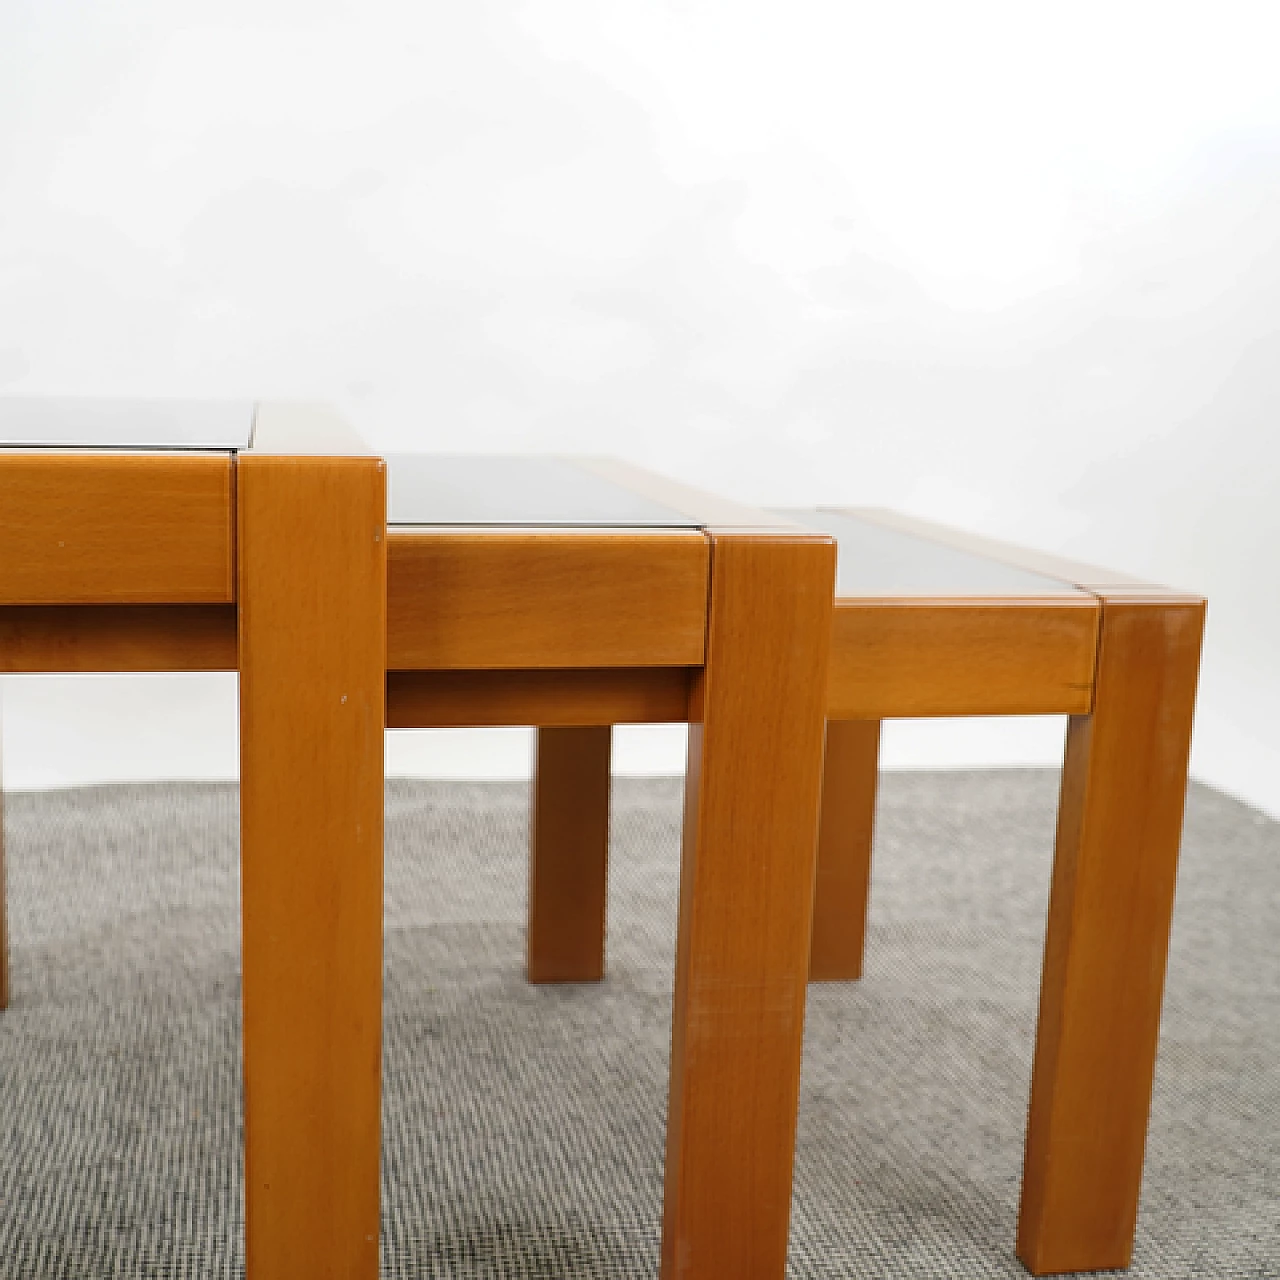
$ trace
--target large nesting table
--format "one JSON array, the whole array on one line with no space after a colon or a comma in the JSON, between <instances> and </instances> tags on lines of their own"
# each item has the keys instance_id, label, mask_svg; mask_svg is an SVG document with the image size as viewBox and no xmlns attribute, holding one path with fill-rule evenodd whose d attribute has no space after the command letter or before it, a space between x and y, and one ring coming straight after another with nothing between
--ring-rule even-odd
<instances>
[{"instance_id":1,"label":"large nesting table","mask_svg":"<svg viewBox=\"0 0 1280 1280\"><path fill-rule=\"evenodd\" d=\"M881 510L789 512L786 517L838 539L839 562L825 708L828 719L811 961L814 980L854 979L861 976L881 719L900 717L1066 714L1069 720L1045 948L1017 1242L1018 1254L1034 1274L1127 1267L1134 1236L1159 1025L1205 604L1199 596L972 536ZM530 928L530 975L537 980L590 980L604 972L604 896L572 896L565 883L593 884L605 874L609 729L583 727L570 772L560 743L539 738L538 806L554 814L569 810L598 815L592 823L536 828L530 899L565 922L559 941Z\"/></svg>"},{"instance_id":2,"label":"large nesting table","mask_svg":"<svg viewBox=\"0 0 1280 1280\"><path fill-rule=\"evenodd\" d=\"M0 417L0 672L239 670L240 676L243 1045L245 1086L246 1258L250 1280L376 1275L378 1222L385 584L385 469L340 422L319 410L291 406L3 400ZM0 1007L10 999L5 942L0 922Z\"/></svg>"},{"instance_id":3,"label":"large nesting table","mask_svg":"<svg viewBox=\"0 0 1280 1280\"><path fill-rule=\"evenodd\" d=\"M783 517L725 503L620 464L547 458L390 457L389 470L387 705L389 727L533 724L540 729L529 955L534 973L563 977L579 952L583 929L603 917L603 868L576 857L607 811L608 733L598 727L627 722L688 721L690 737L674 995L662 1258L664 1276L782 1278L785 1266L812 897L834 565L834 542ZM584 766L592 784L579 789Z\"/></svg>"}]
</instances>

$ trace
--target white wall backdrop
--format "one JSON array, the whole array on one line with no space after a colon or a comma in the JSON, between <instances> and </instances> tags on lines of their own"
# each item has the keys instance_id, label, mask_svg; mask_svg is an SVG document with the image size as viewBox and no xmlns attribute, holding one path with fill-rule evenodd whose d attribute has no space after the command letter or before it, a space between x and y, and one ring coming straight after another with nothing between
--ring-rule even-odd
<instances>
[{"instance_id":1,"label":"white wall backdrop","mask_svg":"<svg viewBox=\"0 0 1280 1280\"><path fill-rule=\"evenodd\" d=\"M421 4L404 0L10 1L0 8L0 394L142 394L328 398L385 449L614 453L752 502L886 504L1207 592L1210 618L1194 765L1198 775L1280 814L1280 76L1280 11L1272 3L900 3L601 0ZM235 775L234 679L192 676L5 680L5 779L11 787L119 777ZM1056 758L1060 724L894 726L887 763L1039 762ZM393 771L517 773L527 765L527 734L390 735ZM640 772L679 766L679 734L653 729L623 736L620 767Z\"/></svg>"}]
</instances>

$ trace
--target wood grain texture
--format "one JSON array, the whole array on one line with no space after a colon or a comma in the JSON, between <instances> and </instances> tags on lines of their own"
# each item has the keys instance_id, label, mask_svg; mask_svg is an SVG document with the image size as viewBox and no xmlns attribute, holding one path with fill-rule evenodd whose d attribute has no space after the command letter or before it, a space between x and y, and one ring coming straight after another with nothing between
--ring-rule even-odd
<instances>
[{"instance_id":1,"label":"wood grain texture","mask_svg":"<svg viewBox=\"0 0 1280 1280\"><path fill-rule=\"evenodd\" d=\"M785 1267L812 906L823 736L823 712L834 578L834 544L828 538L747 535L713 533L712 589L706 665L692 698L674 999L662 1257L662 1276L720 1280L781 1280Z\"/></svg>"},{"instance_id":2,"label":"wood grain texture","mask_svg":"<svg viewBox=\"0 0 1280 1280\"><path fill-rule=\"evenodd\" d=\"M703 657L709 556L706 538L699 532L654 533L642 532L461 530L405 532L398 529L390 534L388 576L388 668L398 669L626 667L701 665Z\"/></svg>"},{"instance_id":3,"label":"wood grain texture","mask_svg":"<svg viewBox=\"0 0 1280 1280\"><path fill-rule=\"evenodd\" d=\"M1094 713L1070 720L1048 917L1018 1233L1018 1255L1033 1274L1124 1268L1129 1264L1137 1214L1186 786L1188 757L1204 615L1203 600L1100 589L1103 605Z\"/></svg>"},{"instance_id":4,"label":"wood grain texture","mask_svg":"<svg viewBox=\"0 0 1280 1280\"><path fill-rule=\"evenodd\" d=\"M389 728L451 727L525 725L567 727L641 723L684 722L687 718L691 670L684 667L517 670L389 671L387 690L387 722Z\"/></svg>"},{"instance_id":5,"label":"wood grain texture","mask_svg":"<svg viewBox=\"0 0 1280 1280\"><path fill-rule=\"evenodd\" d=\"M244 455L240 465L241 822L245 1111L246 1258L248 1280L375 1280L378 1271L385 577L385 484L381 462Z\"/></svg>"},{"instance_id":6,"label":"wood grain texture","mask_svg":"<svg viewBox=\"0 0 1280 1280\"><path fill-rule=\"evenodd\" d=\"M1099 612L1098 600L1081 592L1060 597L975 599L892 598L837 602L834 620L828 703L828 717L838 720L868 720L901 717L1083 713L1090 709Z\"/></svg>"},{"instance_id":7,"label":"wood grain texture","mask_svg":"<svg viewBox=\"0 0 1280 1280\"><path fill-rule=\"evenodd\" d=\"M101 453L53 450L0 454L0 605L203 603L229 603L235 600L234 484L232 455L224 453Z\"/></svg>"},{"instance_id":8,"label":"wood grain texture","mask_svg":"<svg viewBox=\"0 0 1280 1280\"><path fill-rule=\"evenodd\" d=\"M870 880L878 774L880 721L827 721L814 906L814 916L809 975L811 981L857 980L862 974Z\"/></svg>"},{"instance_id":9,"label":"wood grain texture","mask_svg":"<svg viewBox=\"0 0 1280 1280\"><path fill-rule=\"evenodd\" d=\"M610 727L604 726L538 729L532 790L529 902L527 940L527 973L530 983L594 982L604 977L610 786Z\"/></svg>"},{"instance_id":10,"label":"wood grain texture","mask_svg":"<svg viewBox=\"0 0 1280 1280\"><path fill-rule=\"evenodd\" d=\"M992 539L883 508L851 508L843 509L846 514L1036 573L1043 574L1080 588L1125 586L1144 588L1147 584L1127 574Z\"/></svg>"},{"instance_id":11,"label":"wood grain texture","mask_svg":"<svg viewBox=\"0 0 1280 1280\"><path fill-rule=\"evenodd\" d=\"M73 606L0 606L0 672L90 672L235 670L238 665L237 613L235 605L171 605Z\"/></svg>"}]
</instances>

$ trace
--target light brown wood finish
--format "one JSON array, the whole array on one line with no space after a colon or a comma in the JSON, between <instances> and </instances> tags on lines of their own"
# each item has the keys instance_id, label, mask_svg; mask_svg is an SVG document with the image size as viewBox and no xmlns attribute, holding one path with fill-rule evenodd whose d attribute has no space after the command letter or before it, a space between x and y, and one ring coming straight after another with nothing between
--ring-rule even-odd
<instances>
[{"instance_id":1,"label":"light brown wood finish","mask_svg":"<svg viewBox=\"0 0 1280 1280\"><path fill-rule=\"evenodd\" d=\"M235 605L172 605L72 606L0 606L0 672L89 672L233 670L237 669L237 613Z\"/></svg>"},{"instance_id":2,"label":"light brown wood finish","mask_svg":"<svg viewBox=\"0 0 1280 1280\"><path fill-rule=\"evenodd\" d=\"M1161 1008L1204 613L1202 599L1097 588L1103 604L1094 710L1070 720L1048 920L1018 1233L1018 1255L1034 1275L1119 1268L1129 1265L1135 1228Z\"/></svg>"},{"instance_id":3,"label":"light brown wood finish","mask_svg":"<svg viewBox=\"0 0 1280 1280\"><path fill-rule=\"evenodd\" d=\"M246 1269L250 1280L374 1280L378 1270L378 1229L385 604L384 467L375 460L248 456L239 462L241 720L241 823L246 1182Z\"/></svg>"},{"instance_id":4,"label":"light brown wood finish","mask_svg":"<svg viewBox=\"0 0 1280 1280\"><path fill-rule=\"evenodd\" d=\"M0 672L234 669L237 663L233 456L227 453L108 453L67 449L0 453ZM9 966L3 871L3 837L0 833L0 1008L8 1006Z\"/></svg>"},{"instance_id":5,"label":"light brown wood finish","mask_svg":"<svg viewBox=\"0 0 1280 1280\"><path fill-rule=\"evenodd\" d=\"M106 453L50 450L8 453L0 457L0 605L231 603L236 598L232 455L224 453Z\"/></svg>"},{"instance_id":6,"label":"light brown wood finish","mask_svg":"<svg viewBox=\"0 0 1280 1280\"><path fill-rule=\"evenodd\" d=\"M1078 592L1056 597L991 599L943 598L842 599L836 603L827 716L840 720L962 715L1073 714L1089 711L1100 607L1094 597Z\"/></svg>"},{"instance_id":7,"label":"light brown wood finish","mask_svg":"<svg viewBox=\"0 0 1280 1280\"><path fill-rule=\"evenodd\" d=\"M806 981L808 969L827 659L834 576L834 547L829 539L714 533L706 665L693 694L674 998L662 1261L663 1277L781 1280L785 1268Z\"/></svg>"},{"instance_id":8,"label":"light brown wood finish","mask_svg":"<svg viewBox=\"0 0 1280 1280\"><path fill-rule=\"evenodd\" d=\"M830 719L827 724L809 978L813 981L857 980L862 974L877 788L880 727L879 720L850 721Z\"/></svg>"},{"instance_id":9,"label":"light brown wood finish","mask_svg":"<svg viewBox=\"0 0 1280 1280\"><path fill-rule=\"evenodd\" d=\"M457 531L394 529L389 533L388 669L526 668L695 666L702 662L708 574L707 540L698 532Z\"/></svg>"},{"instance_id":10,"label":"light brown wood finish","mask_svg":"<svg viewBox=\"0 0 1280 1280\"><path fill-rule=\"evenodd\" d=\"M527 978L534 983L599 981L604 976L610 785L610 727L538 728L532 794L527 952Z\"/></svg>"},{"instance_id":11,"label":"light brown wood finish","mask_svg":"<svg viewBox=\"0 0 1280 1280\"><path fill-rule=\"evenodd\" d=\"M657 668L550 669L526 671L463 670L440 671L392 671L388 673L387 720L388 728L510 726L582 727L636 723L685 722L687 715L691 669L681 667Z\"/></svg>"}]
</instances>

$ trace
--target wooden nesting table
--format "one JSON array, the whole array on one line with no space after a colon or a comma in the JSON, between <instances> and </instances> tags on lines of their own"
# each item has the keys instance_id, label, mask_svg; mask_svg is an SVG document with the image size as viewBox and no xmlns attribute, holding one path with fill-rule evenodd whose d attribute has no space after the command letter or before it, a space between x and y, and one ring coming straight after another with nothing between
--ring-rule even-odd
<instances>
[{"instance_id":1,"label":"wooden nesting table","mask_svg":"<svg viewBox=\"0 0 1280 1280\"><path fill-rule=\"evenodd\" d=\"M856 977L861 972L879 722L883 717L1067 713L1069 718L1044 956L1017 1239L1018 1255L1034 1274L1127 1267L1136 1224L1178 858L1205 602L1196 596L874 510L805 514L810 523L839 537L841 554L828 700L828 743L814 932L813 977Z\"/></svg>"},{"instance_id":2,"label":"wooden nesting table","mask_svg":"<svg viewBox=\"0 0 1280 1280\"><path fill-rule=\"evenodd\" d=\"M575 778L578 726L675 720L691 724L674 999L663 1235L663 1275L781 1280L785 1266L818 813L835 545L829 536L611 464L545 459L392 459L388 526L383 523L383 467L369 457L298 457L304 446L337 452L342 426L302 412L259 408L254 434L200 451L96 452L74 449L0 453L0 671L240 670L247 1271L251 1280L376 1280L382 877L382 726L543 725L540 796ZM534 909L529 955L540 955L570 918L558 893L584 904L565 850L599 815L540 804L537 882L554 888Z\"/></svg>"},{"instance_id":3,"label":"wooden nesting table","mask_svg":"<svg viewBox=\"0 0 1280 1280\"><path fill-rule=\"evenodd\" d=\"M826 707L828 720L811 960L812 979L855 979L861 974L881 719L897 717L1063 714L1070 716L1048 919L1017 1242L1018 1254L1034 1274L1127 1267L1134 1236L1161 1007L1205 604L1199 597L875 510L790 512L786 517L839 539L839 562ZM540 734L530 901L561 922L558 935L544 935L530 918L530 975L536 980L589 980L604 972L604 898L593 886L603 880L607 840L609 729L583 727L571 746ZM591 816L574 825L541 817L572 811ZM590 895L566 886L592 885Z\"/></svg>"},{"instance_id":4,"label":"wooden nesting table","mask_svg":"<svg viewBox=\"0 0 1280 1280\"><path fill-rule=\"evenodd\" d=\"M249 1280L377 1275L378 1222L385 588L385 470L341 424L319 410L282 406L0 400L0 672L239 670L240 677L243 1042L245 1091L246 1257ZM0 1006L9 997L3 931L0 927Z\"/></svg>"},{"instance_id":5,"label":"wooden nesting table","mask_svg":"<svg viewBox=\"0 0 1280 1280\"><path fill-rule=\"evenodd\" d=\"M583 919L602 928L604 867L578 856L607 812L608 724L688 720L690 735L674 997L662 1257L663 1276L781 1279L785 1266L811 912L834 560L830 536L797 528L789 519L725 503L621 465L563 459L391 458L389 472L387 665L389 727L540 724L529 957L534 974L571 977ZM593 771L586 790L577 787L584 762Z\"/></svg>"},{"instance_id":6,"label":"wooden nesting table","mask_svg":"<svg viewBox=\"0 0 1280 1280\"><path fill-rule=\"evenodd\" d=\"M1017 1250L1034 1273L1126 1266L1133 1236L1160 1011L1204 600L874 512L767 513L723 502L618 463L558 459L392 458L386 523L383 468L336 422L315 411L277 407L212 418L176 441L139 406L132 451L104 450L55 426L0 452L0 671L240 670L247 1259L250 1280L377 1276L382 874L382 727L538 725L527 965L533 981L590 980L603 974L610 725L687 720L690 732L674 997L662 1260L663 1276L782 1278L785 1263L806 978L855 978L861 970L880 719L897 716L1070 714L1029 1120Z\"/></svg>"}]
</instances>

